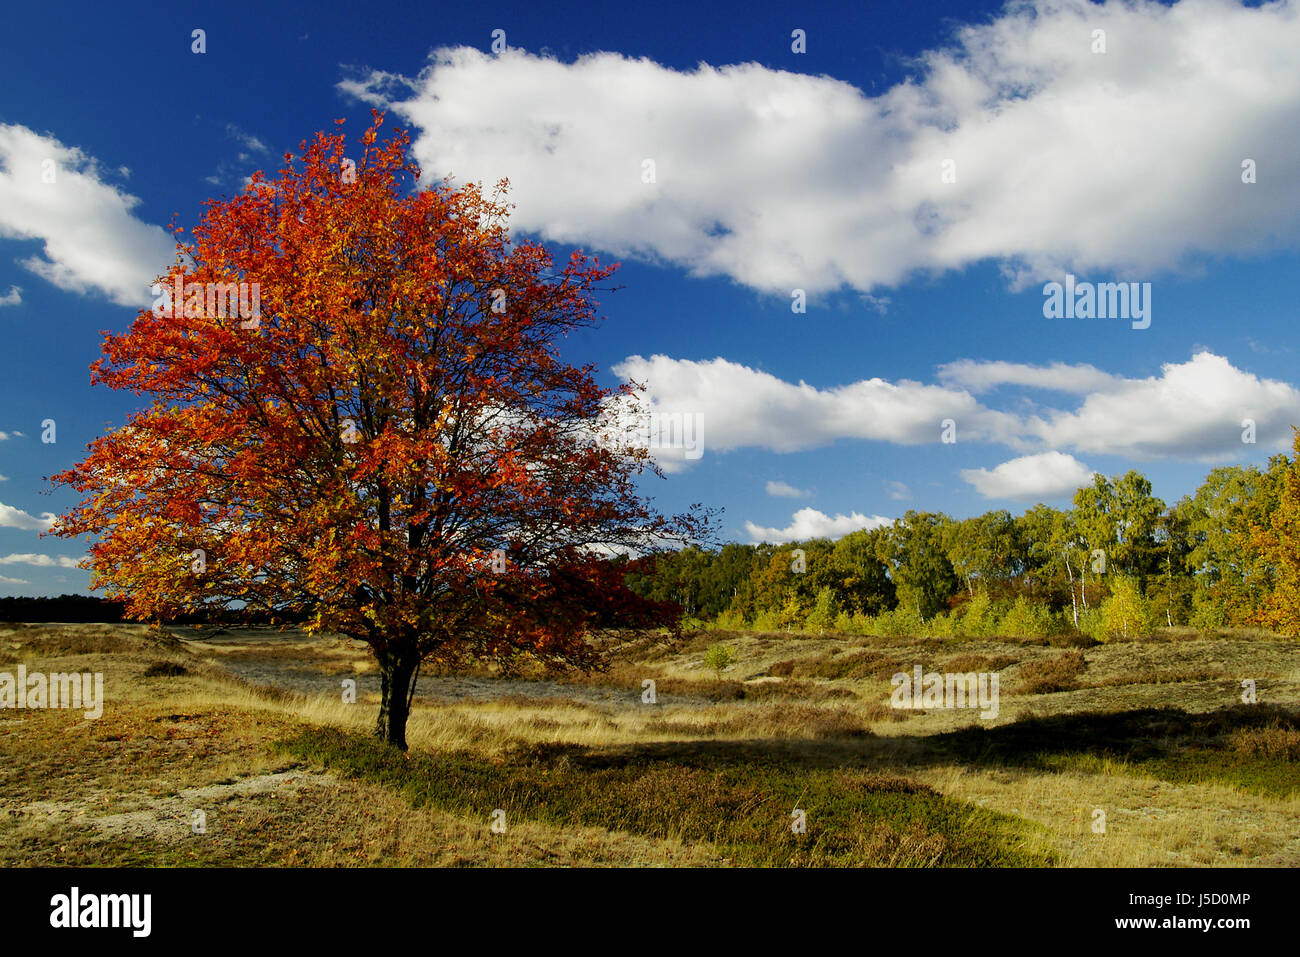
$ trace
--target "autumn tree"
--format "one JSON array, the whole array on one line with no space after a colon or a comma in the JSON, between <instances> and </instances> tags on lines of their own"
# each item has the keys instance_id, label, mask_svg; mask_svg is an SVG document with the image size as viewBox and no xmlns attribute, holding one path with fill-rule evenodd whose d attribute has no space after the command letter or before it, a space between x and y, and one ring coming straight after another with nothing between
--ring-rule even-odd
<instances>
[{"instance_id":1,"label":"autumn tree","mask_svg":"<svg viewBox=\"0 0 1300 957\"><path fill-rule=\"evenodd\" d=\"M53 528L56 535L88 535L92 584L125 601L132 618L157 618L221 608L258 612L359 638L373 649L382 682L376 734L401 749L420 663L489 659L508 666L596 667L602 658L592 635L600 628L676 626L673 607L631 595L613 553L687 543L706 531L708 514L661 517L634 491L637 474L656 469L646 449L611 425L610 409L636 412L634 390L598 388L590 368L566 365L558 352L563 336L597 322L595 292L614 269L576 252L558 269L543 245L510 238L504 180L493 195L446 181L422 188L401 130L381 142L378 113L353 161L342 133L319 134L271 180L258 172L240 195L209 203L189 243L178 226L178 259L158 288L165 294L123 334L107 334L91 381L151 397L150 404L90 446L85 460L53 478L86 496ZM258 291L256 315L232 315L210 291L242 281Z\"/></svg>"},{"instance_id":2,"label":"autumn tree","mask_svg":"<svg viewBox=\"0 0 1300 957\"><path fill-rule=\"evenodd\" d=\"M1284 456L1277 456L1270 460L1270 474L1278 483L1275 506L1250 521L1249 544L1268 565L1272 573L1273 587L1263 598L1253 617L1254 621L1288 636L1300 636L1300 429L1296 429L1294 439L1294 458L1288 461Z\"/></svg>"},{"instance_id":3,"label":"autumn tree","mask_svg":"<svg viewBox=\"0 0 1300 957\"><path fill-rule=\"evenodd\" d=\"M1187 561L1196 583L1193 598L1202 622L1233 625L1250 624L1274 587L1272 562L1267 561L1260 548L1272 533L1271 520L1283 493L1290 464L1285 455L1272 456L1266 471L1257 467L1225 466L1212 470L1184 508L1193 542Z\"/></svg>"},{"instance_id":4,"label":"autumn tree","mask_svg":"<svg viewBox=\"0 0 1300 957\"><path fill-rule=\"evenodd\" d=\"M1107 639L1125 639L1143 637L1150 634L1155 624L1150 606L1143 597L1137 582L1131 576L1113 575L1111 582L1111 593L1101 605L1101 622L1102 632Z\"/></svg>"}]
</instances>

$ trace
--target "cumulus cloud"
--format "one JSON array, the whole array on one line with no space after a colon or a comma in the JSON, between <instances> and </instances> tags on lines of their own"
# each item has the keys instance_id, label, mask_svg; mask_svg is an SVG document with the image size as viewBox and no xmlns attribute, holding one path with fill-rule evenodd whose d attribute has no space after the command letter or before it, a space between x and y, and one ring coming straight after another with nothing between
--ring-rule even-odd
<instances>
[{"instance_id":1,"label":"cumulus cloud","mask_svg":"<svg viewBox=\"0 0 1300 957\"><path fill-rule=\"evenodd\" d=\"M12 285L8 292L0 297L0 307L19 305L22 301L21 293L22 289L16 285Z\"/></svg>"},{"instance_id":2,"label":"cumulus cloud","mask_svg":"<svg viewBox=\"0 0 1300 957\"><path fill-rule=\"evenodd\" d=\"M803 382L789 383L769 373L721 358L704 361L681 360L662 355L649 357L633 356L612 367L616 375L643 385L653 408L664 411L701 414L708 424L707 447L710 451L726 451L750 445L784 453L815 448L843 438L873 439L908 445L938 441L945 417L959 421L964 437L1014 441L1016 417L984 408L965 391L906 380L894 382L873 378L823 390Z\"/></svg>"},{"instance_id":3,"label":"cumulus cloud","mask_svg":"<svg viewBox=\"0 0 1300 957\"><path fill-rule=\"evenodd\" d=\"M991 470L982 468L961 470L961 477L985 498L996 499L1043 499L1069 496L1080 487L1090 482L1093 471L1070 455L1056 451L1016 458L1002 463Z\"/></svg>"},{"instance_id":4,"label":"cumulus cloud","mask_svg":"<svg viewBox=\"0 0 1300 957\"><path fill-rule=\"evenodd\" d=\"M1116 377L1087 364L1069 364L1057 362L1046 365L1035 365L1002 361L984 361L963 359L938 367L938 379L947 386L965 389L976 394L986 393L1003 385L1010 385L1081 394L1112 387L1117 381Z\"/></svg>"},{"instance_id":5,"label":"cumulus cloud","mask_svg":"<svg viewBox=\"0 0 1300 957\"><path fill-rule=\"evenodd\" d=\"M804 498L808 496L808 492L781 481L767 481L765 488L767 495L775 497Z\"/></svg>"},{"instance_id":6,"label":"cumulus cloud","mask_svg":"<svg viewBox=\"0 0 1300 957\"><path fill-rule=\"evenodd\" d=\"M0 565L15 564L24 564L42 567L77 568L79 559L65 556L54 556L32 553L14 553L4 556L0 556Z\"/></svg>"},{"instance_id":7,"label":"cumulus cloud","mask_svg":"<svg viewBox=\"0 0 1300 957\"><path fill-rule=\"evenodd\" d=\"M0 575L0 584L7 585L25 585L30 583L27 580L9 577Z\"/></svg>"},{"instance_id":8,"label":"cumulus cloud","mask_svg":"<svg viewBox=\"0 0 1300 957\"><path fill-rule=\"evenodd\" d=\"M140 200L103 181L96 160L79 150L17 124L0 125L0 239L42 240L43 252L19 261L25 268L62 289L85 294L98 293L123 306L142 306L150 301L149 286L174 260L175 242L163 228L145 223L131 215ZM50 170L54 182L43 181Z\"/></svg>"},{"instance_id":9,"label":"cumulus cloud","mask_svg":"<svg viewBox=\"0 0 1300 957\"><path fill-rule=\"evenodd\" d=\"M46 512L39 517L35 517L24 511L0 502L0 527L8 527L17 529L39 531L48 531L57 517L52 513Z\"/></svg>"},{"instance_id":10,"label":"cumulus cloud","mask_svg":"<svg viewBox=\"0 0 1300 957\"><path fill-rule=\"evenodd\" d=\"M789 525L783 529L761 526L751 521L745 521L745 530L755 544L761 542L779 543L816 538L837 539L855 531L880 527L891 524L893 520L877 515L867 517L855 511L849 515L837 514L833 517L810 507L806 507L795 512Z\"/></svg>"},{"instance_id":11,"label":"cumulus cloud","mask_svg":"<svg viewBox=\"0 0 1300 957\"><path fill-rule=\"evenodd\" d=\"M515 49L496 56L468 47L437 49L417 78L377 72L339 84L344 91L394 112L419 130L413 150L427 174L486 182L511 179L515 226L548 238L676 264L698 275L725 275L759 290L891 287L916 272L943 271L986 260L999 261L1014 284L1103 268L1134 279L1206 254L1244 255L1300 239L1300 100L1300 18L1293 3L1246 6L1225 0L1107 2L1034 0L1010 4L990 22L959 28L947 46L919 54L914 76L875 97L838 79L774 70L755 63L676 69L615 53L594 53L569 63ZM1255 162L1258 182L1243 186L1241 163ZM1093 53L1093 30L1105 30L1106 52Z\"/></svg>"},{"instance_id":12,"label":"cumulus cloud","mask_svg":"<svg viewBox=\"0 0 1300 957\"><path fill-rule=\"evenodd\" d=\"M1260 378L1238 369L1222 357L1202 351L1186 363L1165 363L1159 376L1118 380L1107 389L1089 394L1076 411L1054 411L1031 423L1030 430L1047 446L1096 453L1124 455L1138 459L1173 458L1206 461L1227 461L1242 456L1244 420L1255 422L1255 443L1269 449L1282 449L1290 445L1292 424L1300 424L1300 390L1284 382Z\"/></svg>"},{"instance_id":13,"label":"cumulus cloud","mask_svg":"<svg viewBox=\"0 0 1300 957\"><path fill-rule=\"evenodd\" d=\"M1225 358L1203 350L1184 363L1164 363L1158 376L1131 378L1112 375L1090 366L1034 365L963 360L939 368L944 385L874 378L826 389L789 381L719 357L705 361L633 356L613 367L616 374L644 386L643 396L653 408L702 416L709 426L705 445L714 452L752 447L790 453L820 447L842 439L867 439L908 446L939 442L945 418L955 421L958 440L991 443L1029 454L1050 450L1204 462L1231 461L1242 457L1244 420L1253 420L1256 445L1272 451L1290 446L1292 424L1300 424L1300 391L1288 383L1263 378L1236 368ZM998 409L971 394L1010 384L1079 396L1073 408L1015 402L1011 410Z\"/></svg>"}]
</instances>

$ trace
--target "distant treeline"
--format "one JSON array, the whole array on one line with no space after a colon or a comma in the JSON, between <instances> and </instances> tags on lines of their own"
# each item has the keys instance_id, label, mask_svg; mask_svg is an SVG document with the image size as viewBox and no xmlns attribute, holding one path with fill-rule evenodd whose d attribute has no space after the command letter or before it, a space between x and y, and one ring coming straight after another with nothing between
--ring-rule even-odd
<instances>
[{"instance_id":1,"label":"distant treeline","mask_svg":"<svg viewBox=\"0 0 1300 957\"><path fill-rule=\"evenodd\" d=\"M1266 468L1233 466L1214 469L1196 492L1169 506L1153 495L1150 482L1136 470L1111 478L1100 475L1074 495L1073 508L1062 510L1040 504L1018 516L1002 509L959 521L941 513L909 511L892 525L829 540L689 549L630 561L626 584L644 597L679 603L688 616L732 628L837 630L863 634L985 635L1079 630L1102 640L1168 626L1219 627L1261 626L1295 636L1300 630L1300 435L1295 460L1276 454Z\"/></svg>"},{"instance_id":2,"label":"distant treeline","mask_svg":"<svg viewBox=\"0 0 1300 957\"><path fill-rule=\"evenodd\" d=\"M124 620L124 603L95 596L64 594L57 597L31 597L25 596L0 598L0 621L15 622L119 623ZM266 614L245 614L234 611L223 612L215 609L206 614L187 614L168 619L169 624L225 624L234 622L264 624L270 620Z\"/></svg>"},{"instance_id":3,"label":"distant treeline","mask_svg":"<svg viewBox=\"0 0 1300 957\"><path fill-rule=\"evenodd\" d=\"M97 622L113 623L122 621L123 604L94 596L64 594L57 597L0 597L0 621L13 622Z\"/></svg>"}]
</instances>

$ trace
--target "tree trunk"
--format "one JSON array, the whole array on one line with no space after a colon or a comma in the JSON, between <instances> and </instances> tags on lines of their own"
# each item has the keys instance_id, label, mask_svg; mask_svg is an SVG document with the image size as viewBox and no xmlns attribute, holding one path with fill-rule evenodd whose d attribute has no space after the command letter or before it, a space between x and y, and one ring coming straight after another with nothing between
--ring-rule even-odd
<instances>
[{"instance_id":1,"label":"tree trunk","mask_svg":"<svg viewBox=\"0 0 1300 957\"><path fill-rule=\"evenodd\" d=\"M381 684L381 704L374 735L381 740L402 750L407 750L405 733L418 663L418 657L413 654L404 652L391 652L379 657Z\"/></svg>"},{"instance_id":2,"label":"tree trunk","mask_svg":"<svg viewBox=\"0 0 1300 957\"><path fill-rule=\"evenodd\" d=\"M1079 613L1075 590L1074 579L1070 562L1069 563L1068 552L1065 552L1065 561L1069 578L1074 626L1077 630L1079 623Z\"/></svg>"}]
</instances>

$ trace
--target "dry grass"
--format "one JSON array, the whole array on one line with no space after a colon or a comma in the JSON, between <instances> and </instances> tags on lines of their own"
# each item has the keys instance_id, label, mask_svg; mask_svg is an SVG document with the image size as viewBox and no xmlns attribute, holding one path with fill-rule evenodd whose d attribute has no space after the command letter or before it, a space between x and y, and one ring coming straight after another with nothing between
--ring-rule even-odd
<instances>
[{"instance_id":1,"label":"dry grass","mask_svg":"<svg viewBox=\"0 0 1300 957\"><path fill-rule=\"evenodd\" d=\"M1300 758L1300 661L1296 644L1259 635L1194 637L1184 634L1063 651L1035 642L848 639L837 636L700 633L675 648L648 639L625 645L608 674L570 676L557 692L533 695L517 684L499 697L432 704L417 699L408 734L413 754L462 755L508 764L521 748L578 748L592 755L652 755L665 769L735 763L799 775L886 771L966 806L986 808L1031 826L1016 839L1029 859L1087 866L1198 864L1300 864L1300 796L1289 786ZM338 774L274 748L314 727L367 735L378 704L373 697L346 705L339 696L277 691L232 678L226 666L236 662L330 674L367 672L364 650L336 638L215 630L161 632L141 626L0 626L0 669L103 671L108 705L98 722L69 711L0 711L0 864L535 865L688 865L734 862L737 851L659 823L647 830L578 810L563 823L534 808L495 835L483 810L413 804L394 786ZM977 721L971 711L896 712L889 707L889 675L916 665L947 671L1005 672L1001 715L977 726L987 738L944 737ZM936 863L962 853L958 830L908 830L903 804L863 825L853 842L799 862ZM721 640L736 648L737 660L718 681L702 663L703 650ZM1254 680L1265 711L1235 710L1246 678ZM192 834L189 817L196 808L207 814L207 833ZM1108 812L1104 836L1089 830L1095 806ZM656 681L657 703L641 704L643 679ZM1149 711L1161 717L1126 724L1118 718ZM690 815L685 805L666 805L656 813ZM1083 715L1115 715L1111 725Z\"/></svg>"},{"instance_id":2,"label":"dry grass","mask_svg":"<svg viewBox=\"0 0 1300 957\"><path fill-rule=\"evenodd\" d=\"M1025 694L1047 694L1079 688L1078 676L1088 667L1082 651L1070 651L1049 659L1040 659L1027 662L1021 668L1019 673L1020 691Z\"/></svg>"}]
</instances>

